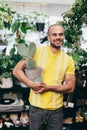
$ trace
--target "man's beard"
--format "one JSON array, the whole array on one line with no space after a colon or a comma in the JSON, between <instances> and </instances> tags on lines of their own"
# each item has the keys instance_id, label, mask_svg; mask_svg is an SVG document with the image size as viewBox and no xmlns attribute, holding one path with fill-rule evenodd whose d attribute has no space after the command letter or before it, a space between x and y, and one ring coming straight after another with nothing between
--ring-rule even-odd
<instances>
[{"instance_id":1,"label":"man's beard","mask_svg":"<svg viewBox=\"0 0 87 130\"><path fill-rule=\"evenodd\" d=\"M60 49L62 47L60 46L56 46L55 44L51 43L50 43L52 47L56 49Z\"/></svg>"}]
</instances>

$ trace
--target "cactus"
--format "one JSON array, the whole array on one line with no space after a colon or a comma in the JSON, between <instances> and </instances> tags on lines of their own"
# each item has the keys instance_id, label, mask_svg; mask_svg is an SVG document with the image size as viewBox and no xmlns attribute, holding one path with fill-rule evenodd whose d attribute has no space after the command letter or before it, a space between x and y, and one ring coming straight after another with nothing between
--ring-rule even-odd
<instances>
[{"instance_id":1,"label":"cactus","mask_svg":"<svg viewBox=\"0 0 87 130\"><path fill-rule=\"evenodd\" d=\"M36 69L36 65L34 59L33 61L32 57L28 57L26 65L27 69L34 70L32 69Z\"/></svg>"},{"instance_id":2,"label":"cactus","mask_svg":"<svg viewBox=\"0 0 87 130\"><path fill-rule=\"evenodd\" d=\"M17 50L20 56L22 56L22 57L27 59L25 71L26 75L33 81L37 82L42 81L42 73L43 69L37 66L36 65L36 64L32 57L33 57L36 52L36 44L33 42L32 41L29 45L23 44L17 44Z\"/></svg>"},{"instance_id":3,"label":"cactus","mask_svg":"<svg viewBox=\"0 0 87 130\"><path fill-rule=\"evenodd\" d=\"M29 55L30 57L34 56L34 55L36 52L36 44L33 42L32 41L29 45Z\"/></svg>"},{"instance_id":4,"label":"cactus","mask_svg":"<svg viewBox=\"0 0 87 130\"><path fill-rule=\"evenodd\" d=\"M32 57L33 57L36 52L36 44L33 42L31 42L28 46L25 44L17 44L17 50L19 54L20 55L25 58L27 58L27 62L26 65L27 69L32 69L30 70L36 69L36 65L35 62Z\"/></svg>"}]
</instances>

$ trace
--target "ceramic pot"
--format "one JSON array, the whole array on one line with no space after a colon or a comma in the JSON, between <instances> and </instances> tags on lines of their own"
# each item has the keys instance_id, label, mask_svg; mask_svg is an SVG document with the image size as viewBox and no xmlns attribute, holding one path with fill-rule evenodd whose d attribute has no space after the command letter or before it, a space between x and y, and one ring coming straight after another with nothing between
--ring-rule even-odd
<instances>
[{"instance_id":1,"label":"ceramic pot","mask_svg":"<svg viewBox=\"0 0 87 130\"><path fill-rule=\"evenodd\" d=\"M2 78L2 84L0 84L0 87L3 88L12 88L13 86L13 81L11 77L7 77L9 78Z\"/></svg>"}]
</instances>

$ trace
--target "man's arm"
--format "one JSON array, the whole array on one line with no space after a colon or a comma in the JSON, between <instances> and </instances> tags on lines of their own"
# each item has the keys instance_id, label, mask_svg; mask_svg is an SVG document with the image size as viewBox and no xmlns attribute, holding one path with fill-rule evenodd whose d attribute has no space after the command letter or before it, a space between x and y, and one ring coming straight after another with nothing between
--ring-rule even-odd
<instances>
[{"instance_id":1,"label":"man's arm","mask_svg":"<svg viewBox=\"0 0 87 130\"><path fill-rule=\"evenodd\" d=\"M48 88L48 90L55 91L53 92L66 93L72 93L74 91L75 87L75 75L73 74L67 74L65 78L65 84L63 85L55 85L54 87L49 85Z\"/></svg>"},{"instance_id":2,"label":"man's arm","mask_svg":"<svg viewBox=\"0 0 87 130\"><path fill-rule=\"evenodd\" d=\"M13 71L13 75L21 82L22 82L31 88L36 91L40 89L43 85L46 85L44 83L40 82L34 82L29 79L24 72L25 71L23 71L26 66L26 60L21 60L23 61L18 62L16 66L14 67Z\"/></svg>"},{"instance_id":3,"label":"man's arm","mask_svg":"<svg viewBox=\"0 0 87 130\"><path fill-rule=\"evenodd\" d=\"M34 92L36 93L42 93L46 91L51 91L59 93L72 93L74 91L75 87L75 75L73 74L67 74L65 78L65 82L67 82L63 85L53 85L55 86L51 85L44 85L40 88L41 89Z\"/></svg>"}]
</instances>

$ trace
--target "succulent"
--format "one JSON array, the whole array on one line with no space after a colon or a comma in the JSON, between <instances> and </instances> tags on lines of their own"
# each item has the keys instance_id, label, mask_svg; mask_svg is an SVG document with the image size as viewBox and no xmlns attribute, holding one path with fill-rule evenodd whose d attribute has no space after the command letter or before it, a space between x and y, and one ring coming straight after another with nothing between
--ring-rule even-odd
<instances>
[{"instance_id":1,"label":"succulent","mask_svg":"<svg viewBox=\"0 0 87 130\"><path fill-rule=\"evenodd\" d=\"M17 44L17 50L20 56L24 57L22 58L27 58L27 62L26 65L27 69L32 69L30 70L36 69L36 64L32 57L33 57L36 52L36 44L33 42L32 41L29 45L23 44Z\"/></svg>"},{"instance_id":2,"label":"succulent","mask_svg":"<svg viewBox=\"0 0 87 130\"><path fill-rule=\"evenodd\" d=\"M28 57L27 62L26 64L27 68L31 70L36 69L36 64L34 60L33 61L32 57Z\"/></svg>"},{"instance_id":3,"label":"succulent","mask_svg":"<svg viewBox=\"0 0 87 130\"><path fill-rule=\"evenodd\" d=\"M26 75L33 81L37 82L42 81L42 73L43 69L40 67L36 66L36 64L34 60L33 61L33 57L36 52L36 44L33 42L32 41L29 45L23 44L17 44L17 48L18 54L24 58L26 58L27 59L25 71Z\"/></svg>"}]
</instances>

